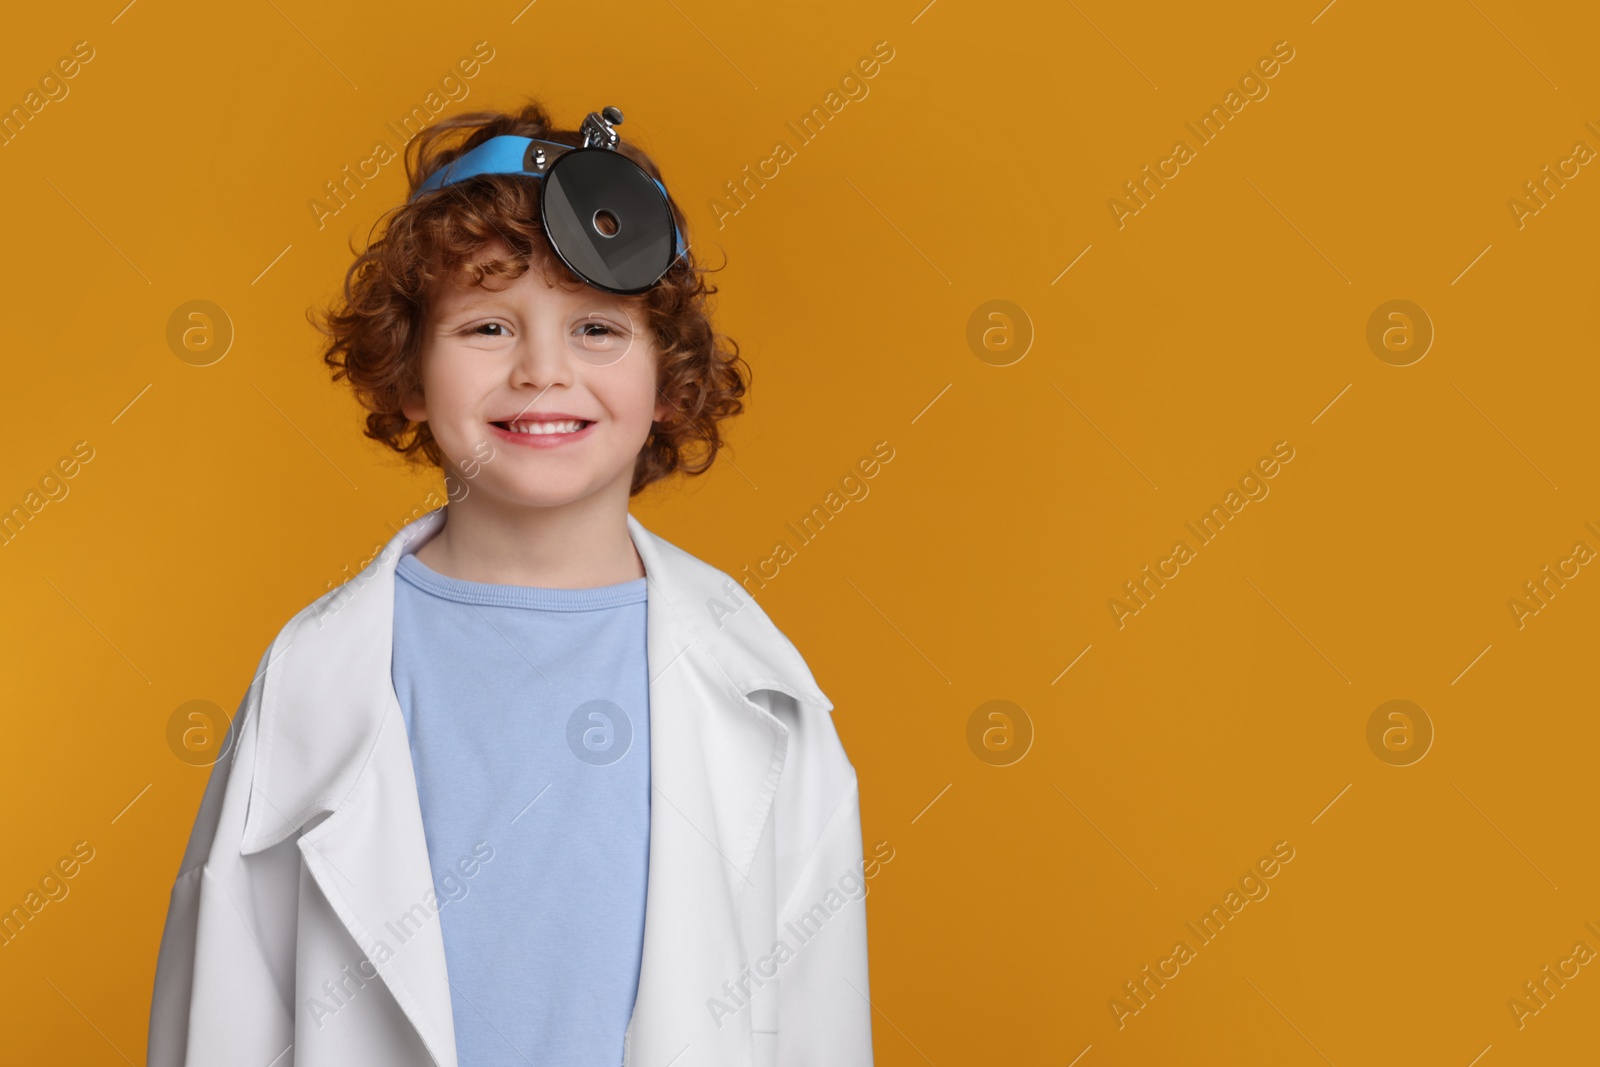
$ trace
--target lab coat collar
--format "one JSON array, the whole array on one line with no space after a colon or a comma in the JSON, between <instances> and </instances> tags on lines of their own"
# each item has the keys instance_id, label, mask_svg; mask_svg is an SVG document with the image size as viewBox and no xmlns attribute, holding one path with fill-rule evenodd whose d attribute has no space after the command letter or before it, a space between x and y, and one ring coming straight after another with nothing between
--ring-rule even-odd
<instances>
[{"instance_id":1,"label":"lab coat collar","mask_svg":"<svg viewBox=\"0 0 1600 1067\"><path fill-rule=\"evenodd\" d=\"M751 1036L748 1012L713 1031L705 1027L705 1000L747 963L735 915L779 781L787 748L787 728L750 695L772 689L826 712L833 707L790 642L731 577L647 530L629 513L626 526L646 570L652 797L644 948L638 996L629 1030L629 1062L655 1066L696 1045L686 1063L731 1064L746 1061ZM439 1065L456 1065L450 994L438 922L427 923L385 962L373 950L379 941L395 951L392 920L434 893L405 727L391 677L395 569L400 555L415 552L444 526L443 506L404 526L358 576L309 605L284 627L270 649L259 714L251 796L239 851L250 856L301 833L297 843L310 873L362 952L367 954Z\"/></svg>"}]
</instances>

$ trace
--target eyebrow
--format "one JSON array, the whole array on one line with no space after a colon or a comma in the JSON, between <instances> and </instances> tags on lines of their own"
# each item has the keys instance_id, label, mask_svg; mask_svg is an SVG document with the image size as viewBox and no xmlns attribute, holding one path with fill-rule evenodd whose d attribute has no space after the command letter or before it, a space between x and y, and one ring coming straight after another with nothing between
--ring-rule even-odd
<instances>
[{"instance_id":1,"label":"eyebrow","mask_svg":"<svg viewBox=\"0 0 1600 1067\"><path fill-rule=\"evenodd\" d=\"M505 301L498 296L490 295L469 300L463 303L452 306L449 311L450 314L462 313L487 307L504 305Z\"/></svg>"},{"instance_id":2,"label":"eyebrow","mask_svg":"<svg viewBox=\"0 0 1600 1067\"><path fill-rule=\"evenodd\" d=\"M500 294L484 291L483 295L476 296L460 304L450 307L441 314L441 318L448 318L490 308L499 308L511 306L512 302L506 299ZM627 301L613 303L589 294L574 294L591 313L603 311L621 311L625 314L630 305Z\"/></svg>"}]
</instances>

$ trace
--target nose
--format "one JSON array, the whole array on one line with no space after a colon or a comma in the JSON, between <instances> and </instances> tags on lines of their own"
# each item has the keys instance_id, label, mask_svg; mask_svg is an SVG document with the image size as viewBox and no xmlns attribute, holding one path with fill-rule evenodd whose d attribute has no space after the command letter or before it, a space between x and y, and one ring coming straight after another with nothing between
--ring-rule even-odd
<instances>
[{"instance_id":1,"label":"nose","mask_svg":"<svg viewBox=\"0 0 1600 1067\"><path fill-rule=\"evenodd\" d=\"M558 328L546 325L530 331L519 338L513 352L514 360L512 368L513 386L531 385L542 392L556 385L571 385L574 379L573 358Z\"/></svg>"}]
</instances>

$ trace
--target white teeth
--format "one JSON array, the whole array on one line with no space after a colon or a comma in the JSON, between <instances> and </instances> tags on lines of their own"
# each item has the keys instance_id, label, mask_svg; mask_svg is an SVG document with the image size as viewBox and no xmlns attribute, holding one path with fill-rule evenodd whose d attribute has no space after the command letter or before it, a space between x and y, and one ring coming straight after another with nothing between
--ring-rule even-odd
<instances>
[{"instance_id":1,"label":"white teeth","mask_svg":"<svg viewBox=\"0 0 1600 1067\"><path fill-rule=\"evenodd\" d=\"M507 425L512 432L538 435L560 433L571 433L581 429L584 424L581 420L567 420L556 422L534 422L530 421L512 422Z\"/></svg>"}]
</instances>

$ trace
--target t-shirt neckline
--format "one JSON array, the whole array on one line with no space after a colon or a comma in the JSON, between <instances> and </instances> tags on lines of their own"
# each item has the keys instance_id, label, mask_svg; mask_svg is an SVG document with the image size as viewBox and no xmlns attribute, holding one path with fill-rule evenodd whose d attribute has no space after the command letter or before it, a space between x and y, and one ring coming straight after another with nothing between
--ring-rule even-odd
<instances>
[{"instance_id":1,"label":"t-shirt neckline","mask_svg":"<svg viewBox=\"0 0 1600 1067\"><path fill-rule=\"evenodd\" d=\"M588 588L551 588L471 581L443 575L430 568L412 553L404 553L397 564L396 574L409 584L431 595L456 602L489 606L518 607L549 611L588 611L642 602L647 598L647 577L641 577L620 583Z\"/></svg>"}]
</instances>

